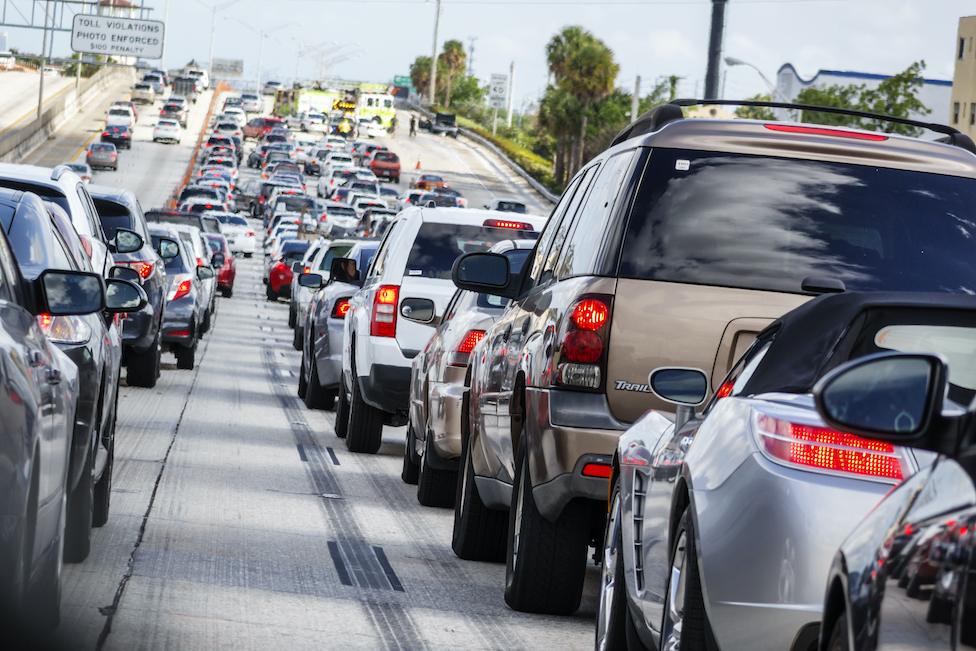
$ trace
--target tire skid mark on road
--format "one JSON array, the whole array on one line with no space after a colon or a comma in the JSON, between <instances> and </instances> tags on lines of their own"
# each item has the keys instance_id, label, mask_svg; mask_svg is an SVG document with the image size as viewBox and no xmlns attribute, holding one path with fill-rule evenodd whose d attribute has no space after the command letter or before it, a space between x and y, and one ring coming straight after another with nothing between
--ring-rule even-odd
<instances>
[{"instance_id":1,"label":"tire skid mark on road","mask_svg":"<svg viewBox=\"0 0 976 651\"><path fill-rule=\"evenodd\" d=\"M156 475L148 504L141 520L136 539L128 557L125 571L119 581L111 604L98 609L106 618L95 645L96 651L101 651L106 643L111 632L113 620L118 611L127 586L134 572L136 555L144 539L149 519L153 510L160 485L172 450L175 444L181 425L199 376L202 363L206 356L210 339L205 339L202 353L198 358L193 371L194 375L179 415L177 419L170 439Z\"/></svg>"},{"instance_id":2,"label":"tire skid mark on road","mask_svg":"<svg viewBox=\"0 0 976 651\"><path fill-rule=\"evenodd\" d=\"M343 499L322 499L319 504L336 534L336 540L328 542L328 549L340 581L346 585L356 585L361 590L368 590L360 601L365 608L378 638L390 649L421 649L427 646L415 622L402 605L378 600L372 590L396 590L399 580L394 573L396 584L392 581L374 547L367 543L349 506ZM290 384L283 383L278 372L280 360L272 348L265 346L263 352L266 374L274 396L278 399L295 441L305 453L307 470L317 495L342 496L337 479L331 470L329 455L315 440L304 413L304 407L292 392Z\"/></svg>"}]
</instances>

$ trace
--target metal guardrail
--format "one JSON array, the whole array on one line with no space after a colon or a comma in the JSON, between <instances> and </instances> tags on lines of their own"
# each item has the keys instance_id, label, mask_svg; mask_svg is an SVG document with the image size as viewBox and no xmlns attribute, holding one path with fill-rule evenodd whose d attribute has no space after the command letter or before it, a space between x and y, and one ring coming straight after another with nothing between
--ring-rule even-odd
<instances>
[{"instance_id":1,"label":"metal guardrail","mask_svg":"<svg viewBox=\"0 0 976 651\"><path fill-rule=\"evenodd\" d=\"M468 129L459 126L458 133L492 152L500 158L531 186L533 190L543 198L553 204L558 202L559 196L549 190L512 159L507 156L502 149L487 139ZM433 113L424 107L413 104L407 104L408 108L417 111L429 119L433 118Z\"/></svg>"}]
</instances>

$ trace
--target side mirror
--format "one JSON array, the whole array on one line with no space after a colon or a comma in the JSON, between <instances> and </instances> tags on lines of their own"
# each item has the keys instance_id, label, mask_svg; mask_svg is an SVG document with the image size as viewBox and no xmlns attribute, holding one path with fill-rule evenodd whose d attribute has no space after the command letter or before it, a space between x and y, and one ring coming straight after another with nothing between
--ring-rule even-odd
<instances>
[{"instance_id":1,"label":"side mirror","mask_svg":"<svg viewBox=\"0 0 976 651\"><path fill-rule=\"evenodd\" d=\"M85 272L56 270L49 269L44 271L35 282L37 313L47 313L53 316L90 314L101 311L105 305L105 300L103 279L97 274Z\"/></svg>"},{"instance_id":2,"label":"side mirror","mask_svg":"<svg viewBox=\"0 0 976 651\"><path fill-rule=\"evenodd\" d=\"M357 285L360 284L359 279L359 272L356 265L356 260L349 258L334 258L331 263L330 270L330 282L340 282Z\"/></svg>"},{"instance_id":3,"label":"side mirror","mask_svg":"<svg viewBox=\"0 0 976 651\"><path fill-rule=\"evenodd\" d=\"M814 388L814 400L819 413L831 427L883 440L896 445L911 445L940 452L954 452L954 441L949 441L944 427L930 427L935 423L945 424L942 409L947 386L947 366L941 357L929 354L884 352L856 359L835 369L823 377Z\"/></svg>"},{"instance_id":4,"label":"side mirror","mask_svg":"<svg viewBox=\"0 0 976 651\"><path fill-rule=\"evenodd\" d=\"M317 273L302 273L298 278L298 282L300 286L315 290L319 289L325 286L326 282L322 275Z\"/></svg>"},{"instance_id":5,"label":"side mirror","mask_svg":"<svg viewBox=\"0 0 976 651\"><path fill-rule=\"evenodd\" d=\"M174 259L179 256L179 246L178 242L170 238L163 237L159 239L157 251L160 256L164 261L168 261Z\"/></svg>"},{"instance_id":6,"label":"side mirror","mask_svg":"<svg viewBox=\"0 0 976 651\"><path fill-rule=\"evenodd\" d=\"M140 279L138 272L131 268L123 266L116 265L111 267L109 274L109 278L120 279L138 283Z\"/></svg>"},{"instance_id":7,"label":"side mirror","mask_svg":"<svg viewBox=\"0 0 976 651\"><path fill-rule=\"evenodd\" d=\"M494 253L477 252L464 255L455 260L452 270L452 280L458 288L471 291L510 298L514 298L515 289L511 280L509 259L505 256Z\"/></svg>"},{"instance_id":8,"label":"side mirror","mask_svg":"<svg viewBox=\"0 0 976 651\"><path fill-rule=\"evenodd\" d=\"M110 278L105 281L106 287L106 311L111 313L126 312L135 312L140 310L148 304L148 296L142 287L132 282L116 278Z\"/></svg>"},{"instance_id":9,"label":"side mirror","mask_svg":"<svg viewBox=\"0 0 976 651\"><path fill-rule=\"evenodd\" d=\"M198 279L203 280L211 279L215 277L215 272L212 266L205 265L201 265L196 268L196 272Z\"/></svg>"},{"instance_id":10,"label":"side mirror","mask_svg":"<svg viewBox=\"0 0 976 651\"><path fill-rule=\"evenodd\" d=\"M301 273L304 267L301 261L297 261L292 263L291 268L292 273Z\"/></svg>"},{"instance_id":11,"label":"side mirror","mask_svg":"<svg viewBox=\"0 0 976 651\"><path fill-rule=\"evenodd\" d=\"M654 370L649 374L648 383L653 393L661 399L677 406L674 426L675 432L694 416L694 409L706 400L708 393L708 379L706 374L699 369L678 367L662 367Z\"/></svg>"},{"instance_id":12,"label":"side mirror","mask_svg":"<svg viewBox=\"0 0 976 651\"><path fill-rule=\"evenodd\" d=\"M425 298L406 298L401 302L400 313L406 319L420 323L427 324L432 324L435 319L435 306L432 300Z\"/></svg>"},{"instance_id":13,"label":"side mirror","mask_svg":"<svg viewBox=\"0 0 976 651\"><path fill-rule=\"evenodd\" d=\"M225 262L225 256L221 253L214 253L211 258L211 265L215 268L219 268L223 266Z\"/></svg>"},{"instance_id":14,"label":"side mirror","mask_svg":"<svg viewBox=\"0 0 976 651\"><path fill-rule=\"evenodd\" d=\"M123 228L117 228L114 237L108 243L110 251L114 253L124 254L133 253L140 250L144 244L143 238L137 233L131 230Z\"/></svg>"}]
</instances>

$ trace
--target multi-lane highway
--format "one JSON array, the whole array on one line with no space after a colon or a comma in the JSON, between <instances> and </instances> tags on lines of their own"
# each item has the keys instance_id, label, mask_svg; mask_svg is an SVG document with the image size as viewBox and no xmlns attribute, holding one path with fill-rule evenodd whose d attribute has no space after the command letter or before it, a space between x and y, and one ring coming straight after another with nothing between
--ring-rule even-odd
<instances>
[{"instance_id":1,"label":"multi-lane highway","mask_svg":"<svg viewBox=\"0 0 976 651\"><path fill-rule=\"evenodd\" d=\"M69 648L142 649L505 648L583 648L591 645L597 575L592 572L581 610L569 619L512 612L503 601L504 565L460 561L451 550L452 511L420 507L413 488L400 480L405 428L386 428L378 456L351 455L333 431L334 411L308 411L296 394L300 355L291 346L286 303L269 303L264 297L259 256L240 260L233 299L221 299L214 331L202 342L195 371L176 371L174 357L164 356L163 374L155 389L121 388L111 519L94 532L91 556L81 565L66 565L59 640ZM424 171L445 173L474 206L498 196L521 198L537 213L547 209L500 161L464 142L423 133L410 140L402 127L399 135L382 140L400 153L405 168L401 186L414 178L417 160ZM153 110L143 109L131 151L121 151L119 172L96 172L94 183L127 187L137 193L146 209L164 202L182 175L208 103L204 97L192 109L185 142L177 146L149 143ZM96 117L90 116L32 155L35 161L49 163L96 132Z\"/></svg>"}]
</instances>

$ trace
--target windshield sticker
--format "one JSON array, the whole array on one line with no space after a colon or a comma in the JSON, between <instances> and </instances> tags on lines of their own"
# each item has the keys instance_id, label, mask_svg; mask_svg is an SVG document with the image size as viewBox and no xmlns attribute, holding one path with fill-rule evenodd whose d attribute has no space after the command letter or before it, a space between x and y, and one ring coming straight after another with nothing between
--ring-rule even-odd
<instances>
[{"instance_id":1,"label":"windshield sticker","mask_svg":"<svg viewBox=\"0 0 976 651\"><path fill-rule=\"evenodd\" d=\"M408 275L413 276L421 276L423 272L420 270L410 269L412 270L408 270Z\"/></svg>"},{"instance_id":2,"label":"windshield sticker","mask_svg":"<svg viewBox=\"0 0 976 651\"><path fill-rule=\"evenodd\" d=\"M675 169L678 171L688 171L690 168L690 160L686 159L677 159L675 163Z\"/></svg>"}]
</instances>

